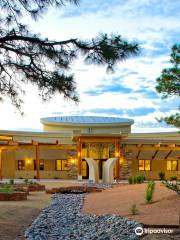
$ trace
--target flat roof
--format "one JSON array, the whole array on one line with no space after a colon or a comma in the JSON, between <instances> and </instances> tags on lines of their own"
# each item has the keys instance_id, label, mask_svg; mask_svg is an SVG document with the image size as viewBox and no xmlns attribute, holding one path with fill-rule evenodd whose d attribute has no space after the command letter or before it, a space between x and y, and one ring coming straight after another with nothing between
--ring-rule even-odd
<instances>
[{"instance_id":1,"label":"flat roof","mask_svg":"<svg viewBox=\"0 0 180 240\"><path fill-rule=\"evenodd\" d=\"M58 117L53 117L41 118L41 122L45 124L66 124L73 125L80 124L84 125L91 124L123 124L131 125L135 122L131 119L114 117L109 117L91 116L56 116Z\"/></svg>"}]
</instances>

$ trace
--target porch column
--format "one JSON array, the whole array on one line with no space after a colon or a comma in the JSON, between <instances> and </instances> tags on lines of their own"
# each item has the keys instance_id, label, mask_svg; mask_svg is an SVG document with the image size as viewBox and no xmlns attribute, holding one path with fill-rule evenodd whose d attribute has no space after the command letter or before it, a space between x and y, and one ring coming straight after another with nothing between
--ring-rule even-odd
<instances>
[{"instance_id":1,"label":"porch column","mask_svg":"<svg viewBox=\"0 0 180 240\"><path fill-rule=\"evenodd\" d=\"M2 174L2 149L0 149L0 180L2 180L3 179Z\"/></svg>"},{"instance_id":2,"label":"porch column","mask_svg":"<svg viewBox=\"0 0 180 240\"><path fill-rule=\"evenodd\" d=\"M80 139L79 137L77 144L77 152L78 166L78 180L82 180L82 144Z\"/></svg>"},{"instance_id":3,"label":"porch column","mask_svg":"<svg viewBox=\"0 0 180 240\"><path fill-rule=\"evenodd\" d=\"M36 152L35 150L36 154L36 177L39 181L40 179L40 166L39 151L39 147L37 143L35 146Z\"/></svg>"},{"instance_id":4,"label":"porch column","mask_svg":"<svg viewBox=\"0 0 180 240\"><path fill-rule=\"evenodd\" d=\"M119 170L120 172L120 162L119 164L120 156L120 145L118 140L116 140L115 143L115 157L118 158L116 162L115 169L115 176L118 180L120 176Z\"/></svg>"}]
</instances>

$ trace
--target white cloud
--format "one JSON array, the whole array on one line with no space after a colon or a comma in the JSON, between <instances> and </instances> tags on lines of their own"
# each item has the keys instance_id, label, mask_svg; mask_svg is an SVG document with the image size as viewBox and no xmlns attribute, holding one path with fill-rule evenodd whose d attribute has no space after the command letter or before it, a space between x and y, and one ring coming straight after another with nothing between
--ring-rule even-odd
<instances>
[{"instance_id":1,"label":"white cloud","mask_svg":"<svg viewBox=\"0 0 180 240\"><path fill-rule=\"evenodd\" d=\"M141 90L149 90L154 91L155 81L163 68L169 66L168 60L169 60L170 47L176 42L179 35L180 24L178 12L179 1L159 0L137 0L119 1L115 0L110 3L107 1L96 1L92 0L91 6L89 6L89 1L84 1L80 7L83 13L73 17L59 18L65 12L72 11L71 7L63 8L58 14L56 9L48 12L43 19L37 22L31 22L31 29L42 34L50 39L64 39L74 37L79 37L84 39L94 37L100 32L115 33L119 33L130 40L136 39L141 43L142 51L142 55L137 58L133 58L125 62L120 63L116 68L116 73L107 76L105 67L86 66L82 63L82 59L78 60L72 66L71 72L75 73L75 77L77 84L77 88L80 95L81 103L77 106L71 102L64 102L62 97L56 95L49 103L43 104L38 96L38 92L36 88L28 87L24 106L25 116L23 119L18 113L14 113L14 109L8 101L0 105L1 116L0 121L1 129L16 128L42 128L39 121L40 117L50 116L52 112L62 112L66 115L71 114L81 113L86 110L86 114L90 113L92 108L100 108L131 109L147 107L156 109L156 112L143 116L135 117L135 120L138 124L143 123L155 123L155 118L162 115L160 104L164 102L158 98L149 98L145 91L140 93L104 93L98 96L87 96L84 92L95 88L101 84L113 82L113 78L119 77L119 82L125 87L130 88L134 91ZM173 105L173 99L165 104L172 108L177 106L177 103ZM128 72L136 72L139 74L128 74ZM124 77L120 77L124 74L128 75ZM25 21L29 23L28 17ZM78 10L74 6L74 11ZM87 10L91 7L91 11Z\"/></svg>"}]
</instances>

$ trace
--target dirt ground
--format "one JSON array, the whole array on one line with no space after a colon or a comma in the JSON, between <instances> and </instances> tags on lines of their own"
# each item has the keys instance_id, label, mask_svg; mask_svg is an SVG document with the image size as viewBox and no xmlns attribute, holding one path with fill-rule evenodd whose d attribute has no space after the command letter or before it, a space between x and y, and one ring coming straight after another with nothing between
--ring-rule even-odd
<instances>
[{"instance_id":1,"label":"dirt ground","mask_svg":"<svg viewBox=\"0 0 180 240\"><path fill-rule=\"evenodd\" d=\"M23 235L25 230L39 214L42 208L46 207L49 203L51 199L51 195L46 194L43 192L37 192L35 193L30 193L30 194L27 201L11 201L7 202L3 201L0 202L0 240L22 240L24 239Z\"/></svg>"},{"instance_id":2,"label":"dirt ground","mask_svg":"<svg viewBox=\"0 0 180 240\"><path fill-rule=\"evenodd\" d=\"M44 192L33 192L28 196L28 200L24 201L0 201L0 240L24 240L24 232L25 230L33 221L39 214L42 208L44 208L49 204L51 199L51 195L47 194ZM46 188L61 187L83 184L75 181L60 181L62 180L43 181L43 180L39 182L46 185Z\"/></svg>"},{"instance_id":3,"label":"dirt ground","mask_svg":"<svg viewBox=\"0 0 180 240\"><path fill-rule=\"evenodd\" d=\"M83 211L84 213L107 214L115 214L135 219L140 222L145 224L158 225L179 225L180 196L173 191L168 189L162 184L158 181L155 186L154 199L153 203L149 204L145 204L145 193L147 185L146 183L133 185L127 185L117 186L111 189L108 189L100 193L93 193L86 195L84 203ZM135 215L132 215L130 209L133 204L136 204L139 214Z\"/></svg>"}]
</instances>

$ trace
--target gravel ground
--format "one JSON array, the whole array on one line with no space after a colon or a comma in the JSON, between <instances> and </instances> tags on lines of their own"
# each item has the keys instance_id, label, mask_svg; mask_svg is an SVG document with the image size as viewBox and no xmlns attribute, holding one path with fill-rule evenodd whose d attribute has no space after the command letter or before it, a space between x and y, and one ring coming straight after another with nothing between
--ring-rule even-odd
<instances>
[{"instance_id":1,"label":"gravel ground","mask_svg":"<svg viewBox=\"0 0 180 240\"><path fill-rule=\"evenodd\" d=\"M105 215L97 216L94 214L85 214L80 211L83 205L84 198L84 194L55 194L49 207L45 208L31 226L26 230L25 235L26 239L31 240L70 240L68 239L77 240L88 240L92 239L105 240L114 240L121 239L123 240L138 239L134 232L135 227L139 226L139 223L133 220L130 220L126 218L114 215Z\"/></svg>"}]
</instances>

